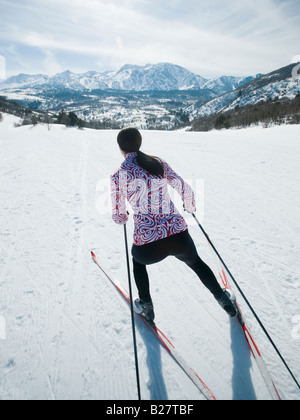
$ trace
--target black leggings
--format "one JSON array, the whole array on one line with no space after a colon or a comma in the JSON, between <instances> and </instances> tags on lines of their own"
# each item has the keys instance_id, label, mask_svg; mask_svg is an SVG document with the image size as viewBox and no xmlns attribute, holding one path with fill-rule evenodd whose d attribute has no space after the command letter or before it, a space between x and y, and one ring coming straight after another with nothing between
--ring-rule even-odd
<instances>
[{"instance_id":1,"label":"black leggings","mask_svg":"<svg viewBox=\"0 0 300 420\"><path fill-rule=\"evenodd\" d=\"M213 272L200 258L198 254L194 242L187 230L183 232L164 239L140 246L133 245L132 250L134 273L136 283L139 293L140 299L146 302L151 300L149 280L148 274L145 266L160 262L169 256L174 256L188 265L198 276L207 289L209 289L212 294L218 297L222 294L222 290Z\"/></svg>"}]
</instances>

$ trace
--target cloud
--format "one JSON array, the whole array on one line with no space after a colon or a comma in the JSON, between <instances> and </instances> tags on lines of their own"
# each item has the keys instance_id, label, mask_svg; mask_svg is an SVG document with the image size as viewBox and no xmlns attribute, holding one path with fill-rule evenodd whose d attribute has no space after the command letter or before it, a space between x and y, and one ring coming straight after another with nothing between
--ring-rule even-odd
<instances>
[{"instance_id":1,"label":"cloud","mask_svg":"<svg viewBox=\"0 0 300 420\"><path fill-rule=\"evenodd\" d=\"M60 64L58 62L53 52L49 50L45 50L45 58L43 62L43 65L46 70L47 74L54 75L63 71L64 70Z\"/></svg>"},{"instance_id":2,"label":"cloud","mask_svg":"<svg viewBox=\"0 0 300 420\"><path fill-rule=\"evenodd\" d=\"M300 34L299 25L300 9L299 0L232 0L228 2L221 0L175 0L167 3L160 0L61 0L49 0L42 2L36 0L20 1L0 0L0 48L7 50L13 44L15 53L9 57L16 62L26 62L39 72L49 67L74 70L80 62L90 66L84 70L103 70L116 69L126 63L143 64L150 62L170 61L186 67L204 76L226 74L252 74L269 71L290 62L293 56L297 54ZM22 56L22 49L27 53Z\"/></svg>"},{"instance_id":3,"label":"cloud","mask_svg":"<svg viewBox=\"0 0 300 420\"><path fill-rule=\"evenodd\" d=\"M117 36L116 41L117 47L119 51L122 51L123 49L123 39L119 36Z\"/></svg>"},{"instance_id":4,"label":"cloud","mask_svg":"<svg viewBox=\"0 0 300 420\"><path fill-rule=\"evenodd\" d=\"M299 63L300 61L300 54L293 56L292 61L292 63Z\"/></svg>"}]
</instances>

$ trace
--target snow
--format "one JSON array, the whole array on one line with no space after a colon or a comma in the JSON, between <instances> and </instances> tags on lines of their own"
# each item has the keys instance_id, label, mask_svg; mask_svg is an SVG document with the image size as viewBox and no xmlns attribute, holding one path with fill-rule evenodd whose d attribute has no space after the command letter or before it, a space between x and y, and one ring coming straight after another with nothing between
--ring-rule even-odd
<instances>
[{"instance_id":1,"label":"snow","mask_svg":"<svg viewBox=\"0 0 300 420\"><path fill-rule=\"evenodd\" d=\"M0 399L104 399L137 399L129 307L90 259L90 250L94 251L103 267L112 277L127 286L127 275L122 228L112 222L108 202L104 204L105 190L109 177L122 161L116 142L117 131L81 130L52 125L50 132L46 126L13 128L16 117L4 115L4 121L0 125L0 222L0 319L5 320L6 340L0 338ZM299 300L300 278L299 165L300 139L299 126L281 126L267 129L257 127L244 130L213 131L208 133L168 132L143 131L144 151L165 158L185 179L204 180L204 213L199 215L208 233L297 377L300 378L299 326L300 304ZM171 339L178 351L210 387L218 399L268 399L269 395L236 322L229 319L191 271L177 260L171 258L149 268L158 327ZM143 323L137 318L137 337L143 399L197 400L202 398L201 394ZM238 295L241 307L281 395L285 399L300 399L299 391L243 301ZM191 233L204 260L215 270L215 259L199 229L188 219ZM107 210L99 213L99 199ZM130 237L133 229L131 221L128 226Z\"/></svg>"},{"instance_id":2,"label":"snow","mask_svg":"<svg viewBox=\"0 0 300 420\"><path fill-rule=\"evenodd\" d=\"M219 111L225 112L233 109L237 106L243 107L249 105L254 105L260 102L260 101L289 99L290 100L294 99L300 90L300 83L299 79L289 78L284 79L261 86L256 85L255 81L251 84L245 87L241 86L241 88L224 94L213 99L196 110L193 104L188 109L194 118L206 116L221 112ZM263 77L264 80L277 76L276 74L272 74Z\"/></svg>"},{"instance_id":3,"label":"snow","mask_svg":"<svg viewBox=\"0 0 300 420\"><path fill-rule=\"evenodd\" d=\"M41 75L31 75L21 74L10 78L1 83L1 89L7 93L11 90L33 87L31 86L42 88L49 86L61 88L62 86L79 91L87 89L114 89L142 91L157 90L176 90L188 85L193 89L199 90L207 80L200 76L195 74L180 66L169 63L159 63L152 65L140 66L127 64L117 71L100 73L96 72L89 72L82 74L74 74L68 70L53 76Z\"/></svg>"}]
</instances>

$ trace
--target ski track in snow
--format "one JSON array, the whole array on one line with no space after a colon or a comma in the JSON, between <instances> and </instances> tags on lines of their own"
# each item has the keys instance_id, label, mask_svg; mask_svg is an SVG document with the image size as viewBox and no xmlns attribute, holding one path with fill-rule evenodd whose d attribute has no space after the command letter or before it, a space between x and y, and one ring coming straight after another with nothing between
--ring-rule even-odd
<instances>
[{"instance_id":1,"label":"ski track in snow","mask_svg":"<svg viewBox=\"0 0 300 420\"><path fill-rule=\"evenodd\" d=\"M97 211L96 203L100 193L96 191L97 181L108 178L120 164L122 159L115 141L117 132L69 129L54 125L49 132L45 126L13 128L14 117L6 116L0 127L0 222L0 315L6 319L7 340L0 340L0 399L136 399L136 387L129 306L91 261L90 250L94 250L100 263L107 272L127 288L127 275L124 251L123 230L112 222L110 213L101 216ZM293 336L293 319L300 314L299 290L300 286L299 263L299 167L300 135L298 126L284 126L267 129L256 128L205 133L166 132L144 132L144 151L164 158L185 179L205 179L205 201L204 226L297 377L300 377L299 340ZM170 338L179 352L213 391L218 399L265 399L269 396L236 321L229 320L192 272L175 259L171 258L149 268L158 327ZM202 399L201 394L141 321L137 319L137 337L143 399L182 400ZM288 399L300 399L297 389L243 301L238 295L242 309L282 397ZM215 270L215 259L198 227L187 217L192 235L202 257ZM128 227L131 236L134 227L130 220Z\"/></svg>"}]
</instances>

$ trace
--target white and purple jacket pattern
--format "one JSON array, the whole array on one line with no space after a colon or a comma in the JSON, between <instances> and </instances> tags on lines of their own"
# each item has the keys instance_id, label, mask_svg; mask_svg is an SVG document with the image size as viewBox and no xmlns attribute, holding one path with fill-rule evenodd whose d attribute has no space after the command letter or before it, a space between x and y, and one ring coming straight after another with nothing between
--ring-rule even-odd
<instances>
[{"instance_id":1,"label":"white and purple jacket pattern","mask_svg":"<svg viewBox=\"0 0 300 420\"><path fill-rule=\"evenodd\" d=\"M191 213L195 212L195 197L192 189L180 176L176 174L166 162L161 160L164 166L165 178L159 178L150 174L145 170L137 165L136 160L137 153L128 153L120 168L111 178L111 188L113 219L117 224L124 224L128 221L128 217L126 207L126 200L129 202L134 212L134 244L138 246L147 244L185 231L188 227L184 219L179 213L175 207L170 197L168 189L168 185L175 189L180 195L184 203L186 210Z\"/></svg>"}]
</instances>

